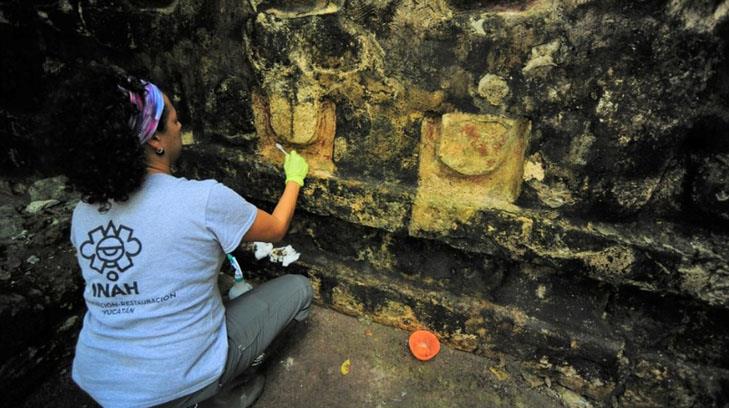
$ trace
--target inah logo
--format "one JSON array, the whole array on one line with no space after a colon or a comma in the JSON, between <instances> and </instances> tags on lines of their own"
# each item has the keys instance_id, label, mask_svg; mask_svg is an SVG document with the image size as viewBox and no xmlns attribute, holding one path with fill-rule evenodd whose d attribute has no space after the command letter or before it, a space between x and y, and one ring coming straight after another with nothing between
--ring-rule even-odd
<instances>
[{"instance_id":1,"label":"inah logo","mask_svg":"<svg viewBox=\"0 0 729 408\"><path fill-rule=\"evenodd\" d=\"M123 272L133 266L132 258L140 253L142 247L141 242L137 239L132 237L133 230L121 224L117 229L111 220L106 227L100 226L92 230L88 233L89 239L82 244L80 250L83 257L90 260L90 267L101 274L106 273L106 278L111 281L117 281L119 278L119 273Z\"/></svg>"}]
</instances>

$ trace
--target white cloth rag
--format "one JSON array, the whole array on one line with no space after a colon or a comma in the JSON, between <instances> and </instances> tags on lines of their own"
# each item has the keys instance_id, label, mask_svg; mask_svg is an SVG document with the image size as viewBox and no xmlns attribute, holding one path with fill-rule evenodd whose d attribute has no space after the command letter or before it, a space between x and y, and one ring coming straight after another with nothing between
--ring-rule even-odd
<instances>
[{"instance_id":1,"label":"white cloth rag","mask_svg":"<svg viewBox=\"0 0 729 408\"><path fill-rule=\"evenodd\" d=\"M257 260L263 259L268 256L271 262L280 262L284 268L299 259L300 255L290 244L285 247L274 248L272 243L258 242L254 242L254 255Z\"/></svg>"}]
</instances>

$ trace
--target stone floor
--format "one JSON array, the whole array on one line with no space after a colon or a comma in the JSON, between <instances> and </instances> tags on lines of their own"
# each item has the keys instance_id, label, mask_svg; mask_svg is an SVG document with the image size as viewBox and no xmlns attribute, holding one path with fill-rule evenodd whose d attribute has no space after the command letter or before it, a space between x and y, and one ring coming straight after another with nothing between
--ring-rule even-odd
<instances>
[{"instance_id":1,"label":"stone floor","mask_svg":"<svg viewBox=\"0 0 729 408\"><path fill-rule=\"evenodd\" d=\"M590 406L578 396L558 386L519 372L515 362L492 360L444 347L435 358L427 362L421 362L412 357L407 347L408 332L347 316L316 306L309 321L297 327L278 353L273 355L265 365L267 380L265 391L255 405L256 408L289 407L533 407ZM94 407L98 406L72 384L66 368L60 375L42 385L25 403L25 407ZM351 364L348 373L344 375L340 367L348 359Z\"/></svg>"}]
</instances>

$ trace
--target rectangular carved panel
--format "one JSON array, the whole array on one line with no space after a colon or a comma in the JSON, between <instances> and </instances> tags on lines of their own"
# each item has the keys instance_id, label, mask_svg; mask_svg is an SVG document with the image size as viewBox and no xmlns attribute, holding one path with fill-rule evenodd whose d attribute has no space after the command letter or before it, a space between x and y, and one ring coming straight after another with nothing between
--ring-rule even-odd
<instances>
[{"instance_id":1,"label":"rectangular carved panel","mask_svg":"<svg viewBox=\"0 0 729 408\"><path fill-rule=\"evenodd\" d=\"M282 144L287 151L294 149L306 159L310 167L310 176L329 177L334 172L333 154L334 138L336 130L336 116L334 103L329 101L304 102L297 104L291 104L289 100L279 96L267 98L255 92L253 97L255 124L259 137L259 151L264 160L278 164L283 163L283 153L275 147L276 142Z\"/></svg>"},{"instance_id":2,"label":"rectangular carved panel","mask_svg":"<svg viewBox=\"0 0 729 408\"><path fill-rule=\"evenodd\" d=\"M410 226L411 232L426 231L443 231L451 228L454 221L466 222L477 209L510 207L520 193L523 171L524 156L531 127L529 120L508 118L502 116L459 113L444 114L441 119L425 119L422 124L419 166L419 183Z\"/></svg>"}]
</instances>

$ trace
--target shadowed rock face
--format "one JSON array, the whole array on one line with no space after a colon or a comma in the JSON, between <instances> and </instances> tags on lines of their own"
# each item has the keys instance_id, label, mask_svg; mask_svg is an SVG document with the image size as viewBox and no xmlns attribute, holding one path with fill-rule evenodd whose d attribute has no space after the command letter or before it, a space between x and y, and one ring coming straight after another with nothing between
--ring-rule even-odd
<instances>
[{"instance_id":1,"label":"shadowed rock face","mask_svg":"<svg viewBox=\"0 0 729 408\"><path fill-rule=\"evenodd\" d=\"M13 46L3 47L0 88L12 98L2 101L3 165L8 174L25 175L29 166L48 174L52 154L41 147L51 131L37 124L44 96L79 63L103 59L162 84L183 117L188 145L179 170L186 177L217 178L264 208L271 208L282 184L278 143L302 153L312 166L289 240L304 255L291 269L309 275L316 284L318 300L334 309L410 329L428 327L459 348L483 354L507 353L519 357L528 368L550 377L596 403L656 406L718 406L729 398L728 330L729 304L729 12L726 2L656 1L413 1L174 1L60 2L54 5L13 4L0 6L0 34ZM269 277L285 270L251 263L249 267ZM2 287L8 298L26 294L8 285Z\"/></svg>"}]
</instances>

